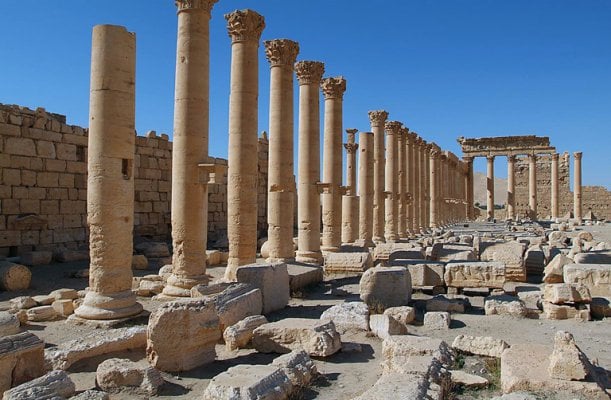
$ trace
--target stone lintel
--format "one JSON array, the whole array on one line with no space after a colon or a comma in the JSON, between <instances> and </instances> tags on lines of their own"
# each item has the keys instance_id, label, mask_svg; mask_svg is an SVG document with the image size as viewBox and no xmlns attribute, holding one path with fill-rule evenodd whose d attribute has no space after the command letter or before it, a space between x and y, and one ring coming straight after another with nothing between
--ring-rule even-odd
<instances>
[{"instance_id":1,"label":"stone lintel","mask_svg":"<svg viewBox=\"0 0 611 400\"><path fill-rule=\"evenodd\" d=\"M555 147L551 146L549 137L541 137L533 135L525 135L521 136L490 137L484 138L469 138L459 137L457 140L462 148L463 156L473 157L500 156L538 154L552 154L556 152Z\"/></svg>"}]
</instances>

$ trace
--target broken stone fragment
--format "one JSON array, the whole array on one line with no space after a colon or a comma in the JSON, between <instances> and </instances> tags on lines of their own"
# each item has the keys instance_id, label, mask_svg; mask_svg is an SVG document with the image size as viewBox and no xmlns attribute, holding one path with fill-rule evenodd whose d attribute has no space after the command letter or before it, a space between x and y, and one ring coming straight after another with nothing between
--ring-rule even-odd
<instances>
[{"instance_id":1,"label":"broken stone fragment","mask_svg":"<svg viewBox=\"0 0 611 400\"><path fill-rule=\"evenodd\" d=\"M21 400L44 399L66 399L75 394L75 385L65 371L51 371L45 375L22 384L4 392L3 400Z\"/></svg>"},{"instance_id":2,"label":"broken stone fragment","mask_svg":"<svg viewBox=\"0 0 611 400\"><path fill-rule=\"evenodd\" d=\"M474 374L470 374L460 370L450 370L451 376L451 380L452 384L460 386L471 389L480 388L484 388L488 386L489 382L487 379Z\"/></svg>"},{"instance_id":3,"label":"broken stone fragment","mask_svg":"<svg viewBox=\"0 0 611 400\"><path fill-rule=\"evenodd\" d=\"M384 311L384 314L389 315L397 321L401 323L406 325L412 323L416 316L416 312L415 308L407 306L400 306L396 307L392 307L388 308Z\"/></svg>"},{"instance_id":4,"label":"broken stone fragment","mask_svg":"<svg viewBox=\"0 0 611 400\"><path fill-rule=\"evenodd\" d=\"M267 319L261 315L254 316L250 316L226 328L223 333L223 338L225 342L227 350L235 350L246 347L250 342L253 336L253 331L261 325L268 323Z\"/></svg>"},{"instance_id":5,"label":"broken stone fragment","mask_svg":"<svg viewBox=\"0 0 611 400\"><path fill-rule=\"evenodd\" d=\"M51 321L57 318L58 314L53 306L39 306L28 309L26 312L28 320L34 322Z\"/></svg>"},{"instance_id":6,"label":"broken stone fragment","mask_svg":"<svg viewBox=\"0 0 611 400\"><path fill-rule=\"evenodd\" d=\"M0 313L0 338L7 336L16 334L20 332L20 323L18 318L14 315L4 311Z\"/></svg>"},{"instance_id":7,"label":"broken stone fragment","mask_svg":"<svg viewBox=\"0 0 611 400\"><path fill-rule=\"evenodd\" d=\"M505 282L505 267L502 262L492 261L476 261L468 262L457 261L446 264L444 279L448 287L463 287L473 288L477 287L492 288L497 288L502 289Z\"/></svg>"},{"instance_id":8,"label":"broken stone fragment","mask_svg":"<svg viewBox=\"0 0 611 400\"><path fill-rule=\"evenodd\" d=\"M426 309L428 312L435 311L439 311L461 313L465 312L466 307L470 305L468 298L454 298L450 299L443 295L438 295L426 301Z\"/></svg>"},{"instance_id":9,"label":"broken stone fragment","mask_svg":"<svg viewBox=\"0 0 611 400\"><path fill-rule=\"evenodd\" d=\"M375 267L368 270L363 274L359 283L359 288L360 298L370 307L380 312L387 308L407 305L411 298L412 293L411 278L408 270L404 267Z\"/></svg>"},{"instance_id":10,"label":"broken stone fragment","mask_svg":"<svg viewBox=\"0 0 611 400\"><path fill-rule=\"evenodd\" d=\"M510 346L504 340L488 337L458 335L454 340L452 344L452 348L464 353L492 357L500 358L504 350Z\"/></svg>"},{"instance_id":11,"label":"broken stone fragment","mask_svg":"<svg viewBox=\"0 0 611 400\"><path fill-rule=\"evenodd\" d=\"M0 338L0 393L22 383L41 376L45 373L43 358L43 353L44 343L35 335L29 332L23 332L5 336Z\"/></svg>"},{"instance_id":12,"label":"broken stone fragment","mask_svg":"<svg viewBox=\"0 0 611 400\"><path fill-rule=\"evenodd\" d=\"M353 329L367 331L369 328L369 308L364 302L346 302L331 307L324 311L320 316L320 320L328 320L333 321L338 331L343 332Z\"/></svg>"},{"instance_id":13,"label":"broken stone fragment","mask_svg":"<svg viewBox=\"0 0 611 400\"><path fill-rule=\"evenodd\" d=\"M132 258L132 263L131 265L132 269L137 270L144 270L148 269L148 260L146 256L144 255L133 255Z\"/></svg>"},{"instance_id":14,"label":"broken stone fragment","mask_svg":"<svg viewBox=\"0 0 611 400\"><path fill-rule=\"evenodd\" d=\"M375 334L378 338L384 339L392 335L404 335L408 333L406 325L396 320L391 316L387 314L374 314L370 316L369 323L371 332Z\"/></svg>"},{"instance_id":15,"label":"broken stone fragment","mask_svg":"<svg viewBox=\"0 0 611 400\"><path fill-rule=\"evenodd\" d=\"M426 312L424 316L424 325L427 329L434 330L446 330L450 328L451 318L449 312Z\"/></svg>"},{"instance_id":16,"label":"broken stone fragment","mask_svg":"<svg viewBox=\"0 0 611 400\"><path fill-rule=\"evenodd\" d=\"M592 297L611 297L611 264L568 264L564 266L564 283L580 283L588 287L588 288Z\"/></svg>"},{"instance_id":17,"label":"broken stone fragment","mask_svg":"<svg viewBox=\"0 0 611 400\"><path fill-rule=\"evenodd\" d=\"M484 307L485 315L505 315L520 318L525 318L528 314L528 310L523 301L515 297L501 295L503 296L490 296L485 299Z\"/></svg>"},{"instance_id":18,"label":"broken stone fragment","mask_svg":"<svg viewBox=\"0 0 611 400\"><path fill-rule=\"evenodd\" d=\"M96 384L105 391L112 393L118 393L128 388L133 390L137 393L143 394L151 396L157 394L159 387L165 383L158 369L148 366L142 366L128 359L123 359L113 358L104 361L98 365L96 372Z\"/></svg>"},{"instance_id":19,"label":"broken stone fragment","mask_svg":"<svg viewBox=\"0 0 611 400\"><path fill-rule=\"evenodd\" d=\"M575 303L590 303L592 300L588 287L582 284L556 283L558 284L551 284L545 285L543 293L543 299L554 304Z\"/></svg>"},{"instance_id":20,"label":"broken stone fragment","mask_svg":"<svg viewBox=\"0 0 611 400\"><path fill-rule=\"evenodd\" d=\"M562 253L555 256L546 266L544 270L544 274L543 281L550 284L553 283L563 283L563 270L565 265L572 263L572 260Z\"/></svg>"},{"instance_id":21,"label":"broken stone fragment","mask_svg":"<svg viewBox=\"0 0 611 400\"><path fill-rule=\"evenodd\" d=\"M212 378L205 390L202 399L207 400L244 399L265 399L276 400L287 399L293 390L293 386L291 381L282 368L274 365L249 365L241 364L230 368L226 371Z\"/></svg>"},{"instance_id":22,"label":"broken stone fragment","mask_svg":"<svg viewBox=\"0 0 611 400\"><path fill-rule=\"evenodd\" d=\"M253 264L241 266L236 270L236 280L241 283L247 283L257 288L261 291L263 308L262 313L267 314L271 312L283 309L287 305L290 298L290 290L288 270L286 264L282 263L274 263L270 264Z\"/></svg>"},{"instance_id":23,"label":"broken stone fragment","mask_svg":"<svg viewBox=\"0 0 611 400\"><path fill-rule=\"evenodd\" d=\"M274 359L272 365L276 366L282 369L289 378L294 387L304 387L308 386L318 373L315 364L306 351L300 350L295 350L290 353L282 355Z\"/></svg>"}]
</instances>

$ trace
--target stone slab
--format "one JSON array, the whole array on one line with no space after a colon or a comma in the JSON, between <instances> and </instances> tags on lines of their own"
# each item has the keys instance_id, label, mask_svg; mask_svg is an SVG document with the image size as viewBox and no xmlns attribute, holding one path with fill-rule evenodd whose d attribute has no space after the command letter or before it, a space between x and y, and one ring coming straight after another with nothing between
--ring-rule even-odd
<instances>
[{"instance_id":1,"label":"stone slab","mask_svg":"<svg viewBox=\"0 0 611 400\"><path fill-rule=\"evenodd\" d=\"M476 287L497 288L502 289L505 282L505 267L503 263L499 262L490 262L485 261L481 262L451 262L446 264L444 278L447 286L452 287Z\"/></svg>"}]
</instances>

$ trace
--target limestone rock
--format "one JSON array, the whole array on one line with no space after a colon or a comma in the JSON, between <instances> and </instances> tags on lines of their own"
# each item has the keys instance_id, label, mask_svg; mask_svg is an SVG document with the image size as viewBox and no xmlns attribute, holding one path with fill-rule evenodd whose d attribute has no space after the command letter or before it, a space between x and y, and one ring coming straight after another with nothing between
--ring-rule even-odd
<instances>
[{"instance_id":1,"label":"limestone rock","mask_svg":"<svg viewBox=\"0 0 611 400\"><path fill-rule=\"evenodd\" d=\"M432 261L404 260L395 260L390 263L390 266L399 266L406 267L409 271L413 288L429 288L439 286L444 286L444 263Z\"/></svg>"},{"instance_id":2,"label":"limestone rock","mask_svg":"<svg viewBox=\"0 0 611 400\"><path fill-rule=\"evenodd\" d=\"M503 288L505 281L505 268L503 263L499 262L451 262L446 265L444 279L448 287L470 287Z\"/></svg>"},{"instance_id":3,"label":"limestone rock","mask_svg":"<svg viewBox=\"0 0 611 400\"><path fill-rule=\"evenodd\" d=\"M55 297L48 295L36 295L38 296L33 296L32 298L36 303L38 305L52 305L52 303L56 300Z\"/></svg>"},{"instance_id":4,"label":"limestone rock","mask_svg":"<svg viewBox=\"0 0 611 400\"><path fill-rule=\"evenodd\" d=\"M403 335L396 335L386 338L383 342L383 347L382 352L384 359L382 363L382 370L383 374L396 373L414 372L421 369L427 375L431 368L435 368L441 365L448 366L452 364L454 357L452 349L443 340L439 339L419 336ZM439 365L431 364L431 358L438 361Z\"/></svg>"},{"instance_id":5,"label":"limestone rock","mask_svg":"<svg viewBox=\"0 0 611 400\"><path fill-rule=\"evenodd\" d=\"M0 312L0 338L7 336L16 334L20 332L20 323L18 318L14 315L7 312Z\"/></svg>"},{"instance_id":6,"label":"limestone rock","mask_svg":"<svg viewBox=\"0 0 611 400\"><path fill-rule=\"evenodd\" d=\"M416 316L416 311L413 307L405 306L400 306L396 307L392 307L388 308L384 311L384 314L388 315L397 321L405 325L409 324L413 322Z\"/></svg>"},{"instance_id":7,"label":"limestone rock","mask_svg":"<svg viewBox=\"0 0 611 400\"><path fill-rule=\"evenodd\" d=\"M228 350L235 350L246 347L253 337L253 331L258 327L269 322L267 320L263 315L256 315L254 316L250 316L226 328L223 333L223 337Z\"/></svg>"},{"instance_id":8,"label":"limestone rock","mask_svg":"<svg viewBox=\"0 0 611 400\"><path fill-rule=\"evenodd\" d=\"M558 284L549 284L544 286L543 297L545 300L554 304L575 303L590 303L592 300L588 287L582 284L556 283Z\"/></svg>"},{"instance_id":9,"label":"limestone rock","mask_svg":"<svg viewBox=\"0 0 611 400\"><path fill-rule=\"evenodd\" d=\"M429 381L426 376L397 373L389 373L381 376L375 384L353 400L370 400L393 399L440 399L441 397L434 397L428 394L431 383Z\"/></svg>"},{"instance_id":10,"label":"limestone rock","mask_svg":"<svg viewBox=\"0 0 611 400\"><path fill-rule=\"evenodd\" d=\"M0 261L0 290L9 291L14 291L25 290L29 288L32 274L30 270L27 266L13 263L6 261Z\"/></svg>"},{"instance_id":11,"label":"limestone rock","mask_svg":"<svg viewBox=\"0 0 611 400\"><path fill-rule=\"evenodd\" d=\"M470 374L460 370L450 370L451 376L451 380L454 385L461 386L465 388L484 388L488 386L489 382L487 379L474 374Z\"/></svg>"},{"instance_id":12,"label":"limestone rock","mask_svg":"<svg viewBox=\"0 0 611 400\"><path fill-rule=\"evenodd\" d=\"M611 251L607 250L601 251L593 251L582 253L577 254L572 258L576 264L604 264L608 265L611 264Z\"/></svg>"},{"instance_id":13,"label":"limestone rock","mask_svg":"<svg viewBox=\"0 0 611 400\"><path fill-rule=\"evenodd\" d=\"M505 264L505 276L508 281L517 281L522 282L526 281L526 270L524 262L524 253L525 249L523 244L516 241L510 241L502 243L487 243L480 254L480 261L497 261Z\"/></svg>"},{"instance_id":14,"label":"limestone rock","mask_svg":"<svg viewBox=\"0 0 611 400\"><path fill-rule=\"evenodd\" d=\"M138 244L133 248L138 252L144 254L148 258L162 258L170 256L170 252L167 244L162 242L143 242Z\"/></svg>"},{"instance_id":15,"label":"limestone rock","mask_svg":"<svg viewBox=\"0 0 611 400\"><path fill-rule=\"evenodd\" d=\"M170 275L171 276L173 268L171 264L169 264L161 267L158 272L159 276L163 279L164 283Z\"/></svg>"},{"instance_id":16,"label":"limestone rock","mask_svg":"<svg viewBox=\"0 0 611 400\"><path fill-rule=\"evenodd\" d=\"M361 278L359 285L360 298L371 307L384 309L391 307L407 305L411 298L412 291L410 274L406 268L402 267L375 267L366 271Z\"/></svg>"},{"instance_id":17,"label":"limestone rock","mask_svg":"<svg viewBox=\"0 0 611 400\"><path fill-rule=\"evenodd\" d=\"M583 232L579 232L577 236L580 240L584 241L589 242L593 241L593 236L591 232L585 231L581 231Z\"/></svg>"},{"instance_id":18,"label":"limestone rock","mask_svg":"<svg viewBox=\"0 0 611 400\"><path fill-rule=\"evenodd\" d=\"M50 251L30 251L22 254L21 257L21 261L24 265L28 266L47 265L52 262L53 253Z\"/></svg>"},{"instance_id":19,"label":"limestone rock","mask_svg":"<svg viewBox=\"0 0 611 400\"><path fill-rule=\"evenodd\" d=\"M216 266L221 264L221 252L218 250L206 250L207 261L209 266Z\"/></svg>"},{"instance_id":20,"label":"limestone rock","mask_svg":"<svg viewBox=\"0 0 611 400\"><path fill-rule=\"evenodd\" d=\"M9 301L10 307L10 309L14 311L21 310L29 309L37 306L37 302L31 297L27 296L21 296L14 298Z\"/></svg>"},{"instance_id":21,"label":"limestone rock","mask_svg":"<svg viewBox=\"0 0 611 400\"><path fill-rule=\"evenodd\" d=\"M611 264L567 264L564 268L564 283L580 283L588 287L588 288L592 297L611 297Z\"/></svg>"},{"instance_id":22,"label":"limestone rock","mask_svg":"<svg viewBox=\"0 0 611 400\"><path fill-rule=\"evenodd\" d=\"M95 390L90 389L70 398L70 400L110 400L109 396L106 392Z\"/></svg>"},{"instance_id":23,"label":"limestone rock","mask_svg":"<svg viewBox=\"0 0 611 400\"><path fill-rule=\"evenodd\" d=\"M489 337L458 335L454 340L452 344L452 348L464 353L490 357L500 358L504 350L510 346L503 340Z\"/></svg>"},{"instance_id":24,"label":"limestone rock","mask_svg":"<svg viewBox=\"0 0 611 400\"><path fill-rule=\"evenodd\" d=\"M64 371L51 371L45 375L22 384L4 392L3 400L21 400L44 399L51 399L56 400L69 398L75 394L75 384Z\"/></svg>"},{"instance_id":25,"label":"limestone rock","mask_svg":"<svg viewBox=\"0 0 611 400\"><path fill-rule=\"evenodd\" d=\"M442 262L459 261L473 261L477 260L474 250L470 246L462 245L455 245L443 244L443 246L438 252L434 260Z\"/></svg>"},{"instance_id":26,"label":"limestone rock","mask_svg":"<svg viewBox=\"0 0 611 400\"><path fill-rule=\"evenodd\" d=\"M424 316L424 325L427 329L434 330L446 330L450 328L451 318L450 313L446 312L426 312Z\"/></svg>"},{"instance_id":27,"label":"limestone rock","mask_svg":"<svg viewBox=\"0 0 611 400\"><path fill-rule=\"evenodd\" d=\"M590 306L590 312L592 317L600 319L605 318L611 317L611 299L607 298L599 297L594 297Z\"/></svg>"},{"instance_id":28,"label":"limestone rock","mask_svg":"<svg viewBox=\"0 0 611 400\"><path fill-rule=\"evenodd\" d=\"M553 258L547 265L544 270L544 274L543 281L546 283L563 283L563 272L564 266L573 262L565 255L561 253Z\"/></svg>"},{"instance_id":29,"label":"limestone rock","mask_svg":"<svg viewBox=\"0 0 611 400\"><path fill-rule=\"evenodd\" d=\"M67 299L72 300L77 299L79 296L77 291L73 289L65 288L61 289L59 289L52 291L49 295L53 297L56 300L63 300Z\"/></svg>"},{"instance_id":30,"label":"limestone rock","mask_svg":"<svg viewBox=\"0 0 611 400\"><path fill-rule=\"evenodd\" d=\"M554 338L554 349L551 355L548 369L550 377L558 379L569 380L585 380L591 368L589 361L576 344L572 334L564 331L558 331Z\"/></svg>"},{"instance_id":31,"label":"limestone rock","mask_svg":"<svg viewBox=\"0 0 611 400\"><path fill-rule=\"evenodd\" d=\"M143 255L133 255L132 258L132 266L131 264L132 269L139 270L144 270L148 269L148 259Z\"/></svg>"},{"instance_id":32,"label":"limestone rock","mask_svg":"<svg viewBox=\"0 0 611 400\"><path fill-rule=\"evenodd\" d=\"M582 304L574 305L558 305L545 301L542 302L543 313L547 319L553 320L576 319L582 321L589 321L591 316L590 315L590 311L587 305Z\"/></svg>"},{"instance_id":33,"label":"limestone rock","mask_svg":"<svg viewBox=\"0 0 611 400\"><path fill-rule=\"evenodd\" d=\"M517 391L519 392L514 392L491 398L490 400L540 400L540 398L530 393L521 391Z\"/></svg>"},{"instance_id":34,"label":"limestone rock","mask_svg":"<svg viewBox=\"0 0 611 400\"><path fill-rule=\"evenodd\" d=\"M135 292L137 296L150 297L162 293L165 286L163 282L157 281L153 281L145 279L141 279L138 283L138 286Z\"/></svg>"},{"instance_id":35,"label":"limestone rock","mask_svg":"<svg viewBox=\"0 0 611 400\"><path fill-rule=\"evenodd\" d=\"M485 299L484 307L485 315L504 315L521 318L526 317L528 313L528 311L523 301L518 298L509 296L490 296Z\"/></svg>"},{"instance_id":36,"label":"limestone rock","mask_svg":"<svg viewBox=\"0 0 611 400\"><path fill-rule=\"evenodd\" d=\"M8 336L0 337L0 393L14 386L41 376L45 373L43 358L43 353L44 343L36 336L29 332L23 332Z\"/></svg>"},{"instance_id":37,"label":"limestone rock","mask_svg":"<svg viewBox=\"0 0 611 400\"><path fill-rule=\"evenodd\" d=\"M400 260L420 260L424 261L423 249L421 248L404 249L394 248L390 253L387 258L389 262Z\"/></svg>"},{"instance_id":38,"label":"limestone rock","mask_svg":"<svg viewBox=\"0 0 611 400\"><path fill-rule=\"evenodd\" d=\"M28 309L26 312L28 321L38 322L45 321L50 321L55 319L58 317L58 313L56 311L53 306L38 306Z\"/></svg>"},{"instance_id":39,"label":"limestone rock","mask_svg":"<svg viewBox=\"0 0 611 400\"><path fill-rule=\"evenodd\" d=\"M349 273L351 272L360 273L365 271L373 266L373 260L369 252L351 252L347 253L343 252L327 252L324 256L324 271L327 273Z\"/></svg>"},{"instance_id":40,"label":"limestone rock","mask_svg":"<svg viewBox=\"0 0 611 400\"><path fill-rule=\"evenodd\" d=\"M179 371L185 371L214 361L216 356L215 345L222 335L219 326L219 318L216 313L215 302L209 298L172 301L162 305L150 315L147 331L147 346L146 351L149 362L155 367L161 370L170 372Z\"/></svg>"},{"instance_id":41,"label":"limestone rock","mask_svg":"<svg viewBox=\"0 0 611 400\"><path fill-rule=\"evenodd\" d=\"M164 382L159 370L149 366L143 367L130 360L126 359L111 358L98 365L96 372L96 382L99 387L105 391L112 393L117 393L126 388L130 388L135 389L135 392L148 395L156 395L159 388Z\"/></svg>"},{"instance_id":42,"label":"limestone rock","mask_svg":"<svg viewBox=\"0 0 611 400\"><path fill-rule=\"evenodd\" d=\"M372 314L369 320L370 328L371 332L375 334L378 338L384 339L392 335L404 335L408 333L406 325L396 320L391 316L387 314Z\"/></svg>"},{"instance_id":43,"label":"limestone rock","mask_svg":"<svg viewBox=\"0 0 611 400\"><path fill-rule=\"evenodd\" d=\"M275 263L271 264L253 264L241 266L236 270L236 281L250 284L257 288L261 291L262 301L262 313L265 314L282 309L287 305L290 298L289 279L287 267L285 263Z\"/></svg>"},{"instance_id":44,"label":"limestone rock","mask_svg":"<svg viewBox=\"0 0 611 400\"><path fill-rule=\"evenodd\" d=\"M81 360L101 355L121 351L143 349L146 345L146 327L130 327L128 328L119 328L106 331L103 335L97 332L85 335L76 339L64 342L57 347L45 349L44 359L48 369L57 369L66 370L75 363Z\"/></svg>"},{"instance_id":45,"label":"limestone rock","mask_svg":"<svg viewBox=\"0 0 611 400\"><path fill-rule=\"evenodd\" d=\"M448 298L443 295L438 295L426 301L426 312L439 311L460 313L464 313L466 308L470 305L469 301L466 297L464 298Z\"/></svg>"},{"instance_id":46,"label":"limestone rock","mask_svg":"<svg viewBox=\"0 0 611 400\"><path fill-rule=\"evenodd\" d=\"M275 322L265 324L255 329L252 341L254 348L263 353L287 353L293 350L302 349L312 356L325 357L331 355L340 350L341 346L340 334L336 331L333 321L323 321L310 319L292 318L288 318Z\"/></svg>"},{"instance_id":47,"label":"limestone rock","mask_svg":"<svg viewBox=\"0 0 611 400\"><path fill-rule=\"evenodd\" d=\"M68 316L73 314L74 312L75 306L74 308L73 300L69 300L67 299L65 300L57 300L52 303L51 307L53 308L57 315L64 317L68 317Z\"/></svg>"},{"instance_id":48,"label":"limestone rock","mask_svg":"<svg viewBox=\"0 0 611 400\"><path fill-rule=\"evenodd\" d=\"M369 328L369 308L364 302L346 302L330 307L321 314L320 320L328 320L333 321L338 331L343 332L353 329L367 331Z\"/></svg>"},{"instance_id":49,"label":"limestone rock","mask_svg":"<svg viewBox=\"0 0 611 400\"><path fill-rule=\"evenodd\" d=\"M246 365L242 364L230 368L226 371L214 377L206 388L202 398L204 400L224 400L228 399L243 400L253 400L257 399L276 400L282 400L287 399L293 389L291 381L282 368L272 365Z\"/></svg>"},{"instance_id":50,"label":"limestone rock","mask_svg":"<svg viewBox=\"0 0 611 400\"><path fill-rule=\"evenodd\" d=\"M318 374L317 369L313 361L305 351L301 350L295 350L290 353L282 355L274 359L272 365L276 366L282 369L289 378L293 386L298 387L307 387L314 378Z\"/></svg>"}]
</instances>

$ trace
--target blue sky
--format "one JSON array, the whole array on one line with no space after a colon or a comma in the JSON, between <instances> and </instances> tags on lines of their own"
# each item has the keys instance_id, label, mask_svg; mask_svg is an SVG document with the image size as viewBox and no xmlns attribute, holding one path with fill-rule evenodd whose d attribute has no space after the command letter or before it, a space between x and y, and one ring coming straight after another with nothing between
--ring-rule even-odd
<instances>
[{"instance_id":1,"label":"blue sky","mask_svg":"<svg viewBox=\"0 0 611 400\"><path fill-rule=\"evenodd\" d=\"M583 151L583 184L611 186L611 1L605 0L418 0L221 0L214 6L211 24L211 76L210 155L226 158L230 59L230 43L223 14L239 8L252 8L267 18L263 39L288 38L300 42L301 51L298 59L324 61L328 75L343 75L347 80L344 108L344 126L369 130L368 109L387 109L391 119L399 120L426 139L460 155L456 137L463 135L469 137L533 134L549 136L559 152ZM107 23L123 25L137 34L137 129L140 135L151 129L172 134L176 23L175 7L172 0L0 0L0 101L66 114L69 123L87 126L91 33L93 25ZM268 129L269 65L260 49L259 131ZM499 177L506 174L505 159L497 159L495 171ZM484 159L475 164L476 170L484 171Z\"/></svg>"}]
</instances>

